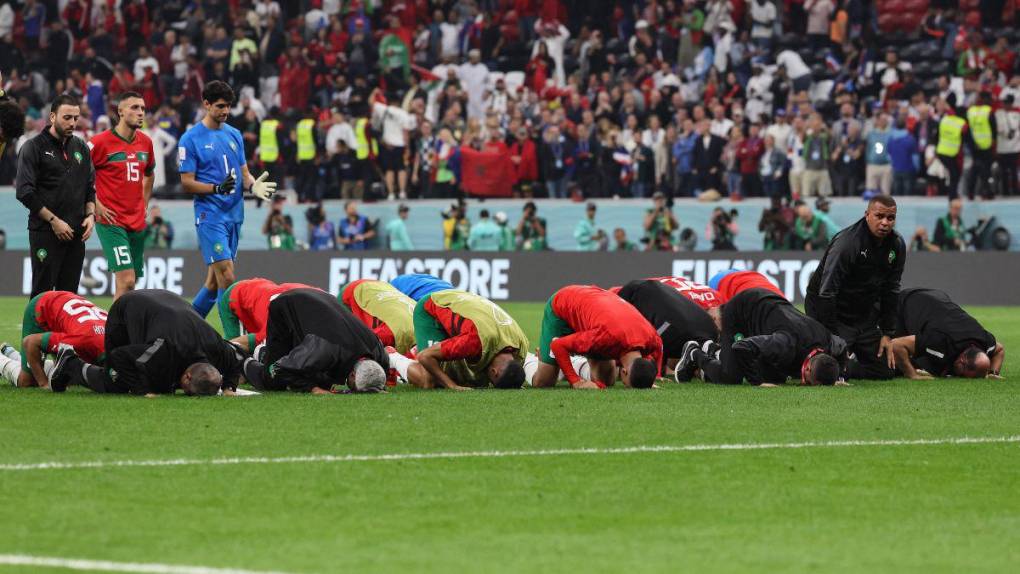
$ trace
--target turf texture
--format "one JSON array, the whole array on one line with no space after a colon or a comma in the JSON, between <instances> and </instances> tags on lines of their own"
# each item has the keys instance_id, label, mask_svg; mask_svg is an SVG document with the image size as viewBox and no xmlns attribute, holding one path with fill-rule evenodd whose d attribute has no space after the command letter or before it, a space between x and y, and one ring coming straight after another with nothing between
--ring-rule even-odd
<instances>
[{"instance_id":1,"label":"turf texture","mask_svg":"<svg viewBox=\"0 0 1020 574\"><path fill-rule=\"evenodd\" d=\"M0 470L0 553L307 573L357 571L398 572L1009 572L1020 567L1020 444L885 445L758 450L722 450L288 463ZM289 394L229 399L112 397L75 390L60 396L37 390L0 389L0 466L20 463L455 452L700 445L935 439L1020 436L1019 372L1007 358L1004 381L857 382L852 388L758 388L666 383L657 391L578 392L567 389L455 393L401 388L387 395L315 397ZM1020 347L1020 308L970 309L1012 352ZM0 298L0 337L17 340L24 299ZM537 340L542 304L506 304L533 340ZM62 572L50 569L0 566L0 572Z\"/></svg>"}]
</instances>

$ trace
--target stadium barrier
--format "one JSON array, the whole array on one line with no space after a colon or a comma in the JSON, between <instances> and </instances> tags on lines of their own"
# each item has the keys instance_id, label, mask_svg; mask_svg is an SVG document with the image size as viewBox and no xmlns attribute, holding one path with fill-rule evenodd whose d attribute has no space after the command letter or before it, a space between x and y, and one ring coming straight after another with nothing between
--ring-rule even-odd
<instances>
[{"instance_id":1,"label":"stadium barrier","mask_svg":"<svg viewBox=\"0 0 1020 574\"><path fill-rule=\"evenodd\" d=\"M350 281L366 278L387 280L404 273L431 273L459 287L497 301L543 301L565 284L596 284L607 288L637 278L678 275L703 283L719 271L731 268L759 270L773 281L795 302L802 302L811 274L818 266L818 254L785 252L633 253L562 253L452 254L441 252L362 252L317 252L241 251L237 261L237 278L265 277L280 282L300 282L329 289L334 294ZM975 253L909 253L902 285L944 288L961 304L984 305L1020 305L1020 292L1015 288L1020 280L1020 252L979 252ZM206 278L206 267L197 251L153 251L146 258L145 275L138 288L162 288L190 297ZM31 283L31 261L28 251L0 251L0 264L10 272L0 275L0 296L29 295ZM101 251L87 252L80 293L89 296L112 295L114 288L113 276Z\"/></svg>"}]
</instances>

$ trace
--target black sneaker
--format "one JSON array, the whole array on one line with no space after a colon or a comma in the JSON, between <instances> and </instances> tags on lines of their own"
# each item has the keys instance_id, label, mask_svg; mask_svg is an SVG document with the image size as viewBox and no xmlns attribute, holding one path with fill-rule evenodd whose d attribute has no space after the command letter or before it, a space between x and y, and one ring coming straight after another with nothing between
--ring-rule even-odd
<instances>
[{"instance_id":1,"label":"black sneaker","mask_svg":"<svg viewBox=\"0 0 1020 574\"><path fill-rule=\"evenodd\" d=\"M700 346L697 341L688 341L684 346L679 360L676 366L675 373L675 378L678 383L685 383L691 381L697 368L694 358L694 352L699 350Z\"/></svg>"},{"instance_id":2,"label":"black sneaker","mask_svg":"<svg viewBox=\"0 0 1020 574\"><path fill-rule=\"evenodd\" d=\"M50 391L58 393L65 392L72 378L72 374L68 369L69 363L77 356L73 349L65 348L59 351L54 362L54 365L50 379Z\"/></svg>"}]
</instances>

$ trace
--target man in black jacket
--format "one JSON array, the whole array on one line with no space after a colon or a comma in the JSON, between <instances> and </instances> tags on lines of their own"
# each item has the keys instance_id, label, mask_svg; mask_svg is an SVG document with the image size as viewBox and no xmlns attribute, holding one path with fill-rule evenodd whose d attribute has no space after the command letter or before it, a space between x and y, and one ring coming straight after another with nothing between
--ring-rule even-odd
<instances>
[{"instance_id":1,"label":"man in black jacket","mask_svg":"<svg viewBox=\"0 0 1020 574\"><path fill-rule=\"evenodd\" d=\"M28 230L31 254L33 283L30 298L50 289L77 292L85 253L85 242L92 233L95 223L95 174L89 150L84 141L72 135L80 115L79 103L72 95L60 94L51 103L50 123L41 133L24 144L20 152L16 182L16 196L29 210Z\"/></svg>"},{"instance_id":2,"label":"man in black jacket","mask_svg":"<svg viewBox=\"0 0 1020 574\"><path fill-rule=\"evenodd\" d=\"M696 127L697 137L693 154L693 172L695 176L697 188L701 190L714 189L718 191L722 190L722 181L721 177L722 169L721 157L725 143L723 139L711 133L709 129L710 123L707 119L703 119Z\"/></svg>"},{"instance_id":3,"label":"man in black jacket","mask_svg":"<svg viewBox=\"0 0 1020 574\"><path fill-rule=\"evenodd\" d=\"M895 360L890 339L895 332L899 290L906 252L904 239L894 230L897 209L895 200L891 196L878 195L869 202L864 218L843 230L833 238L809 282L805 303L806 312L848 343L851 355L848 374L849 378L888 379L894 376Z\"/></svg>"},{"instance_id":4,"label":"man in black jacket","mask_svg":"<svg viewBox=\"0 0 1020 574\"><path fill-rule=\"evenodd\" d=\"M24 112L13 99L8 96L2 88L3 84L2 74L0 74L0 159L3 158L8 143L14 143L24 132L25 116Z\"/></svg>"},{"instance_id":5,"label":"man in black jacket","mask_svg":"<svg viewBox=\"0 0 1020 574\"><path fill-rule=\"evenodd\" d=\"M238 349L225 340L193 310L191 304L172 292L152 289L127 292L115 301L108 313L105 335L105 366L101 367L84 363L69 348L58 354L51 380L51 390L62 393L71 384L84 385L96 392L152 396L175 393L179 388L189 395L211 395L236 389L244 358Z\"/></svg>"},{"instance_id":6,"label":"man in black jacket","mask_svg":"<svg viewBox=\"0 0 1020 574\"><path fill-rule=\"evenodd\" d=\"M663 344L663 358L668 359L680 359L686 342L695 340L700 345L718 338L718 330L712 316L698 305L683 295L675 288L653 279L632 281L621 288L616 294L635 307L659 333ZM690 381L693 369L686 372L676 371L677 382Z\"/></svg>"},{"instance_id":7,"label":"man in black jacket","mask_svg":"<svg viewBox=\"0 0 1020 574\"><path fill-rule=\"evenodd\" d=\"M746 379L750 384L774 386L785 383L788 378L800 379L802 385L833 385L838 381L846 355L846 343L815 320L801 313L784 297L766 289L755 288L740 292L723 307L721 345L717 359L713 350L694 341L687 343L677 368L678 372L696 366L701 369L707 382L727 384L739 384Z\"/></svg>"},{"instance_id":8,"label":"man in black jacket","mask_svg":"<svg viewBox=\"0 0 1020 574\"><path fill-rule=\"evenodd\" d=\"M929 379L933 377L954 376L969 378L999 378L1005 354L1004 346L975 319L949 298L949 294L937 289L911 288L900 291L896 334L897 338L892 341L897 367L907 377L913 379ZM928 375L921 374L917 369L923 369Z\"/></svg>"},{"instance_id":9,"label":"man in black jacket","mask_svg":"<svg viewBox=\"0 0 1020 574\"><path fill-rule=\"evenodd\" d=\"M385 349L377 336L332 295L315 289L294 289L278 296L270 303L265 348L256 350L255 356L244 363L244 375L257 390L274 391L287 390L317 394L328 394L334 385L347 384L352 391L375 392L384 390L389 360Z\"/></svg>"}]
</instances>

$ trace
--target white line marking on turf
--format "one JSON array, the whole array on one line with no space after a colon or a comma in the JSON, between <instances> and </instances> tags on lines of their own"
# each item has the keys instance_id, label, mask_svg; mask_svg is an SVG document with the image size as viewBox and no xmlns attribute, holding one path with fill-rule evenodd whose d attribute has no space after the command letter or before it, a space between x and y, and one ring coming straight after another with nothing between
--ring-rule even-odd
<instances>
[{"instance_id":1,"label":"white line marking on turf","mask_svg":"<svg viewBox=\"0 0 1020 574\"><path fill-rule=\"evenodd\" d=\"M313 455L278 457L239 457L204 459L124 460L69 462L12 463L0 464L0 471L21 471L112 468L125 467L163 467L209 465L270 464L299 463L331 463L476 458L532 457L578 455L611 455L641 453L667 453L717 451L775 450L788 449L862 447L990 444L1003 443L1020 443L1020 435L997 437L969 437L926 439L858 440L786 443L756 443L638 446L607 448L576 448L536 450L441 452L379 454Z\"/></svg>"},{"instance_id":2,"label":"white line marking on turf","mask_svg":"<svg viewBox=\"0 0 1020 574\"><path fill-rule=\"evenodd\" d=\"M140 574L287 574L282 572L258 571L239 569L173 565L153 563L132 563L97 560L44 557L26 555L0 554L0 566L18 566L45 567L80 571L121 572Z\"/></svg>"}]
</instances>

